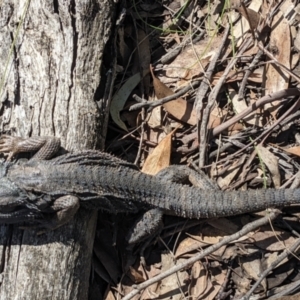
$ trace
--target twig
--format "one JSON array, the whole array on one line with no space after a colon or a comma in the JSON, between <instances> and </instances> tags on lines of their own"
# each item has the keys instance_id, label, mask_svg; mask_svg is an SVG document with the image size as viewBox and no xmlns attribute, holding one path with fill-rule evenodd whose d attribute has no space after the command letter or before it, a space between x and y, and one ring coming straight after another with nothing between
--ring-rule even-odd
<instances>
[{"instance_id":1,"label":"twig","mask_svg":"<svg viewBox=\"0 0 300 300\"><path fill-rule=\"evenodd\" d=\"M261 274L259 278L249 291L240 299L243 300L249 300L249 299L251 295L258 286L275 267L286 258L289 254L294 252L300 245L300 237L290 248L286 249L283 253L278 256L276 260L271 263L270 267L269 267L262 273Z\"/></svg>"},{"instance_id":2,"label":"twig","mask_svg":"<svg viewBox=\"0 0 300 300\"><path fill-rule=\"evenodd\" d=\"M220 163L228 160L235 157L240 153L244 151L252 145L262 138L267 134L268 134L271 129L275 130L279 125L278 124L274 127L268 128L268 129L264 131L261 135L256 138L251 142L243 148L239 149L238 151L233 154L228 156L225 158L218 161L217 163ZM283 119L282 125L288 123L290 120L291 119L296 117L300 115L300 111L298 111L294 114L291 116L288 115L299 105L299 101L297 101L294 105L277 120L276 123L278 122L278 123L282 121ZM212 165L207 165L204 167L209 167ZM273 101L277 99L272 100Z\"/></svg>"},{"instance_id":3,"label":"twig","mask_svg":"<svg viewBox=\"0 0 300 300\"><path fill-rule=\"evenodd\" d=\"M134 164L137 165L140 159L144 137L145 125L145 111L146 110L142 109L141 114L141 118L142 122L141 127L140 138L138 150L135 159ZM139 61L141 62L142 58L141 50L140 48L140 44L143 42L141 41L137 43L136 47ZM138 41L139 40L138 35L138 30L135 18L133 18L133 23L135 31L136 37L136 41ZM146 94L145 93L144 80L142 79L140 82L140 87L142 95ZM140 62L139 67L139 72L140 74L143 79L142 75L144 71L142 67L142 65ZM149 61L150 63L150 58Z\"/></svg>"},{"instance_id":4,"label":"twig","mask_svg":"<svg viewBox=\"0 0 300 300\"><path fill-rule=\"evenodd\" d=\"M300 83L300 77L299 77L285 66L279 62L278 61L263 45L264 44L258 43L258 45L259 49L263 51L272 61L269 63L273 63L275 64L282 70L287 73L292 77L299 83Z\"/></svg>"},{"instance_id":5,"label":"twig","mask_svg":"<svg viewBox=\"0 0 300 300\"><path fill-rule=\"evenodd\" d=\"M203 106L203 100L210 86L210 82L214 71L216 66L217 61L219 58L223 49L224 49L224 45L227 39L229 32L230 27L227 25L222 39L221 44L218 50L213 57L209 65L207 70L204 74L204 77L198 90L198 92L195 99L195 104L194 104L198 119L200 120Z\"/></svg>"},{"instance_id":6,"label":"twig","mask_svg":"<svg viewBox=\"0 0 300 300\"><path fill-rule=\"evenodd\" d=\"M242 80L239 90L238 97L239 100L244 98L244 92L246 84L250 75L253 70L254 67L256 66L260 59L263 53L263 52L261 49L260 52L259 50L251 63L247 69Z\"/></svg>"},{"instance_id":7,"label":"twig","mask_svg":"<svg viewBox=\"0 0 300 300\"><path fill-rule=\"evenodd\" d=\"M135 94L131 97L137 101L142 103L133 104L129 109L130 111L135 110L142 108L149 108L153 109L153 108L161 105L168 102L173 100L185 94L191 89L193 89L200 85L200 81L198 80L191 83L191 84L183 88L177 92L172 95L171 95L155 101L146 101Z\"/></svg>"},{"instance_id":8,"label":"twig","mask_svg":"<svg viewBox=\"0 0 300 300\"><path fill-rule=\"evenodd\" d=\"M299 109L300 105L300 101L298 100L278 119L266 130L259 136L255 139L255 144L256 142L256 141L261 140L259 144L259 145L263 145L265 141L267 138L276 127L291 114ZM241 178L242 181L245 180L246 174L247 174L246 170L249 169L251 164L253 160L256 156L258 154L256 150L254 150L248 159L248 161L244 164L243 169L243 174Z\"/></svg>"},{"instance_id":9,"label":"twig","mask_svg":"<svg viewBox=\"0 0 300 300\"><path fill-rule=\"evenodd\" d=\"M130 300L141 291L146 288L155 283L183 269L217 250L221 247L227 244L236 240L250 232L266 224L271 220L273 220L281 213L277 210L272 210L264 217L260 219L254 221L244 226L241 230L230 236L224 237L221 241L216 244L209 247L205 250L199 253L193 257L187 260L183 263L181 263L171 268L167 271L160 274L136 286L130 293L125 296L122 300Z\"/></svg>"},{"instance_id":10,"label":"twig","mask_svg":"<svg viewBox=\"0 0 300 300\"><path fill-rule=\"evenodd\" d=\"M191 38L191 36L188 36L181 44L174 48L169 51L165 55L161 57L160 61L162 64L166 64L167 63L176 57L181 52L183 48L189 44L189 42L188 42ZM205 34L205 30L201 30L200 28L200 34L194 38L192 39L191 43L195 43L199 41L204 35ZM192 35L194 36L197 32L194 32ZM156 63L155 61L154 65Z\"/></svg>"},{"instance_id":11,"label":"twig","mask_svg":"<svg viewBox=\"0 0 300 300\"><path fill-rule=\"evenodd\" d=\"M232 294L232 290L231 289L226 291L225 290L230 280L230 278L232 271L232 266L233 262L231 259L229 267L227 270L226 276L216 297L217 300L223 299L227 299L230 294Z\"/></svg>"},{"instance_id":12,"label":"twig","mask_svg":"<svg viewBox=\"0 0 300 300\"><path fill-rule=\"evenodd\" d=\"M219 49L215 54L212 60L209 65L208 69L201 84L195 99L195 108L198 120L201 120L201 116L203 108L203 101L206 94L210 85L210 83L217 61L219 58L223 49L229 33L230 28L229 23L225 30L223 38L221 42ZM206 147L207 135L207 126L210 115L211 110L212 110L216 100L211 97L212 91L209 97L207 105L203 112L201 124L198 128L199 148L199 153L200 157L199 162L199 167L203 167L205 160Z\"/></svg>"},{"instance_id":13,"label":"twig","mask_svg":"<svg viewBox=\"0 0 300 300\"><path fill-rule=\"evenodd\" d=\"M200 129L199 144L199 167L203 167L205 163L205 156L207 152L206 150L207 138L208 138L206 133L207 129L207 126L211 110L212 109L220 90L224 83L226 79L226 78L236 62L238 58L249 46L249 45L253 42L249 39L242 47L237 55L233 58L227 66L222 75L215 86L212 90L210 94L208 99L208 103L204 111Z\"/></svg>"},{"instance_id":14,"label":"twig","mask_svg":"<svg viewBox=\"0 0 300 300\"><path fill-rule=\"evenodd\" d=\"M246 109L234 117L213 129L212 133L213 137L219 134L223 131L228 128L235 123L242 119L249 114L254 111L261 106L265 105L265 104L279 99L291 96L296 96L300 95L300 89L298 88L293 88L289 89L285 89L265 96L258 100Z\"/></svg>"},{"instance_id":15,"label":"twig","mask_svg":"<svg viewBox=\"0 0 300 300\"><path fill-rule=\"evenodd\" d=\"M285 285L284 285L279 288L275 289L275 293L272 291L267 295L269 300L273 300L292 299L297 299L296 297L297 295L299 299L299 293L295 294L295 292L299 291L300 287L300 280L298 280ZM287 297L283 297L287 295L292 295L294 296Z\"/></svg>"}]
</instances>

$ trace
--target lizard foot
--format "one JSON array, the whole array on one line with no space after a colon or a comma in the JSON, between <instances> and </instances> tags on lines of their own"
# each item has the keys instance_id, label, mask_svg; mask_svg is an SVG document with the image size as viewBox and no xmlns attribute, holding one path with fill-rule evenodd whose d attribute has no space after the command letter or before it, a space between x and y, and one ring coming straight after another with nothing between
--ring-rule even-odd
<instances>
[{"instance_id":1,"label":"lizard foot","mask_svg":"<svg viewBox=\"0 0 300 300\"><path fill-rule=\"evenodd\" d=\"M18 149L18 144L20 140L23 140L19 137L14 137L7 135L2 135L0 139L0 153L4 153L3 154L8 156L7 159L9 162L13 156L19 152Z\"/></svg>"},{"instance_id":2,"label":"lizard foot","mask_svg":"<svg viewBox=\"0 0 300 300\"><path fill-rule=\"evenodd\" d=\"M131 229L127 237L127 241L129 245L132 245L137 243L145 239L146 238L156 235L162 230L163 224L163 211L158 208L154 208L147 211L137 220Z\"/></svg>"},{"instance_id":3,"label":"lizard foot","mask_svg":"<svg viewBox=\"0 0 300 300\"><path fill-rule=\"evenodd\" d=\"M46 228L47 227L52 230L57 228L67 223L72 219L79 208L80 204L79 203L79 199L75 196L70 195L66 195L66 196L59 197L59 198L55 200L51 207L54 211L54 215L50 220L49 224L46 224Z\"/></svg>"},{"instance_id":4,"label":"lizard foot","mask_svg":"<svg viewBox=\"0 0 300 300\"><path fill-rule=\"evenodd\" d=\"M184 183L188 183L205 190L217 190L220 188L212 181L201 171L198 172L192 169L187 166L181 165L173 165L163 169L155 175L156 177L160 178L165 181L169 181L183 184Z\"/></svg>"},{"instance_id":5,"label":"lizard foot","mask_svg":"<svg viewBox=\"0 0 300 300\"><path fill-rule=\"evenodd\" d=\"M79 208L80 204L79 203L79 199L76 197L71 195L68 195L57 198L51 206L51 210L47 209L46 213L42 211L42 217L34 220L34 224L32 225L19 227L22 229L27 229L31 228L38 230L38 235L46 232L49 230L54 230L63 225L67 223L72 219Z\"/></svg>"},{"instance_id":6,"label":"lizard foot","mask_svg":"<svg viewBox=\"0 0 300 300\"><path fill-rule=\"evenodd\" d=\"M60 139L53 137L34 137L28 138L14 137L7 135L2 135L0 139L0 152L8 156L7 160L11 160L12 157L18 153L25 152L37 151L37 152L32 159L38 160L47 159L51 158L57 152L60 147Z\"/></svg>"}]
</instances>

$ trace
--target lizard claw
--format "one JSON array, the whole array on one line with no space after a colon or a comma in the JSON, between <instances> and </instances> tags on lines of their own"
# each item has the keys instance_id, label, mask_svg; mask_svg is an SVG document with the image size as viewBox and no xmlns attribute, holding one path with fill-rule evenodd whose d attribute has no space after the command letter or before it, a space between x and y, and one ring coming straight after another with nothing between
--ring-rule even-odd
<instances>
[{"instance_id":1,"label":"lizard claw","mask_svg":"<svg viewBox=\"0 0 300 300\"><path fill-rule=\"evenodd\" d=\"M15 137L14 137L7 135L2 135L0 138L0 153L4 153L3 154L8 156L7 159L9 162L13 156L17 153L18 153L17 146L18 139Z\"/></svg>"}]
</instances>

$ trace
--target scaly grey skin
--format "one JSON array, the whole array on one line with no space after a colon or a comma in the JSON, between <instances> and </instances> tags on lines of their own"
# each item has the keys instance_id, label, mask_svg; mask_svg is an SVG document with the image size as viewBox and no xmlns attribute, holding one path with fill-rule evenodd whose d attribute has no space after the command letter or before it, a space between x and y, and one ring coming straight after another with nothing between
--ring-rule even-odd
<instances>
[{"instance_id":1,"label":"scaly grey skin","mask_svg":"<svg viewBox=\"0 0 300 300\"><path fill-rule=\"evenodd\" d=\"M300 202L300 189L277 190L273 189L225 192L213 190L214 186L208 183L203 189L174 182L182 177L200 177L197 173L182 166L170 167L168 171L178 170L168 180L167 171L163 171L157 176L146 175L138 171L135 166L105 153L97 151L83 151L75 153L66 154L50 160L60 146L59 139L50 137L36 137L25 139L3 135L0 140L0 153L10 153L9 157L21 152L36 150L38 151L34 157L24 164L6 162L0 164L0 222L9 224L24 223L41 228L54 229L68 222L74 215L80 206L90 209L98 209L114 213L126 212L132 213L157 209L158 215L167 214L190 218L200 218L223 217L258 211L271 207L281 207ZM152 218L150 213L147 218ZM154 222L159 224L159 219ZM153 231L151 225L149 231Z\"/></svg>"}]
</instances>

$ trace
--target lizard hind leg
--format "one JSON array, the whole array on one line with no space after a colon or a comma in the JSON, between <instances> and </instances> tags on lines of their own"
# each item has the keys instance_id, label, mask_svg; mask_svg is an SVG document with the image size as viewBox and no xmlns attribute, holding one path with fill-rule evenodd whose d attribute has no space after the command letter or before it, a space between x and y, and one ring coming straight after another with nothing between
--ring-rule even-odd
<instances>
[{"instance_id":1,"label":"lizard hind leg","mask_svg":"<svg viewBox=\"0 0 300 300\"><path fill-rule=\"evenodd\" d=\"M162 210L158 208L154 208L147 211L143 213L141 217L137 219L135 223L129 232L126 239L128 243L130 246L139 242L140 242L146 238L159 234L163 227L163 212Z\"/></svg>"},{"instance_id":2,"label":"lizard hind leg","mask_svg":"<svg viewBox=\"0 0 300 300\"><path fill-rule=\"evenodd\" d=\"M200 170L199 172L192 169L187 166L183 165L172 165L162 170L155 175L155 177L160 178L165 181L169 181L184 184L184 183L188 183L205 190L218 190L219 188L216 184L207 177L204 172Z\"/></svg>"},{"instance_id":3,"label":"lizard hind leg","mask_svg":"<svg viewBox=\"0 0 300 300\"><path fill-rule=\"evenodd\" d=\"M140 257L140 261L142 265L146 266L146 263L144 255L145 250L153 240L155 238L159 235L163 228L163 212L160 208L155 208L146 211L137 219L128 234L126 238L127 245L126 250L127 255L126 259L125 270L127 270L132 263L130 258L132 255L133 249L137 243L144 241L138 248L139 255Z\"/></svg>"},{"instance_id":4,"label":"lizard hind leg","mask_svg":"<svg viewBox=\"0 0 300 300\"><path fill-rule=\"evenodd\" d=\"M163 210L159 208L154 208L145 212L135 223L131 229L126 239L128 243L128 249L131 249L135 244L140 242L144 240L149 237L153 237L159 235L159 234L163 228ZM205 190L214 190L218 189L215 183L209 180L206 175L202 172L197 172L193 170L186 166L176 165L172 165L162 170L155 175L156 178L160 179L165 182L169 181L174 182L181 184L187 183ZM146 246L142 247L145 248Z\"/></svg>"},{"instance_id":5,"label":"lizard hind leg","mask_svg":"<svg viewBox=\"0 0 300 300\"><path fill-rule=\"evenodd\" d=\"M70 195L68 195L57 198L51 206L51 210L50 214L46 213L44 213L45 219L45 224L41 223L39 227L43 227L47 229L53 230L67 223L73 218L80 206L78 197Z\"/></svg>"}]
</instances>

